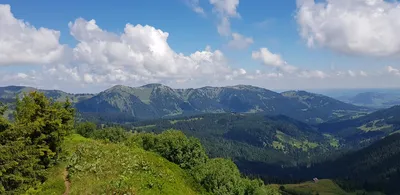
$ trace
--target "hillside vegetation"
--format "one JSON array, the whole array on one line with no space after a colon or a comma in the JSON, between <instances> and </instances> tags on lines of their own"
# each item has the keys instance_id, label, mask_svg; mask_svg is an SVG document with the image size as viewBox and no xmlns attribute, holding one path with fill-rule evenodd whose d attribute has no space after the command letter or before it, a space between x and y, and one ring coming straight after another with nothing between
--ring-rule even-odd
<instances>
[{"instance_id":1,"label":"hillside vegetation","mask_svg":"<svg viewBox=\"0 0 400 195\"><path fill-rule=\"evenodd\" d=\"M1 117L0 130L1 141L0 156L0 193L5 194L61 194L63 190L67 194L158 194L255 194L263 184L260 180L252 180L242 177L235 164L231 160L221 158L209 159L199 141L193 138L187 138L182 132L170 130L158 135L147 133L134 134L125 132L122 128L110 127L99 129L89 123L84 123L77 126L76 131L91 139L86 138L73 134L73 109L68 101L64 104L50 101L41 93L34 92L24 95L22 99L17 101L15 119L12 123ZM7 108L1 107L0 112L4 112Z\"/></svg>"},{"instance_id":2,"label":"hillside vegetation","mask_svg":"<svg viewBox=\"0 0 400 195\"><path fill-rule=\"evenodd\" d=\"M333 134L346 140L349 144L354 145L367 146L372 143L384 137L394 133L399 132L400 128L400 106L395 106L390 108L377 111L367 115L357 118L348 120L340 121L335 121L324 123L319 125L319 131Z\"/></svg>"},{"instance_id":3,"label":"hillside vegetation","mask_svg":"<svg viewBox=\"0 0 400 195\"><path fill-rule=\"evenodd\" d=\"M350 194L369 194L363 191L355 192L356 189L366 189L372 191L383 191L389 194L396 194L399 190L395 184L399 179L399 134L394 133L364 149L347 155L330 162L317 163L312 159L325 158L319 154L328 155L342 146L343 142L328 134L322 134L314 127L285 116L268 116L261 114L208 114L191 117L158 120L129 124L124 127L112 124L75 123L74 110L70 101L60 102L49 99L42 93L30 91L16 100L15 107L14 120L10 121L5 118L0 117L0 194L160 194L216 194L220 195L283 194L289 195L316 194L349 194L342 189L352 191ZM310 179L315 176L335 179L335 183L331 180L323 180L319 183L283 184L281 182L293 182ZM253 179L260 176L267 182L271 174L281 185L265 185L261 179ZM393 109L372 114L372 116L384 116L396 113ZM4 114L7 109L2 103L0 107L0 115ZM387 120L395 120L395 115Z\"/></svg>"},{"instance_id":4,"label":"hillside vegetation","mask_svg":"<svg viewBox=\"0 0 400 195\"><path fill-rule=\"evenodd\" d=\"M252 161L291 166L300 163L307 163L319 153L334 151L340 148L340 143L335 137L322 134L314 127L282 115L278 116L271 116L260 114L240 114L231 113L227 114L207 114L191 117L187 117L139 122L124 126L135 131L144 132L154 132L159 133L169 129L175 129L180 130L189 136L193 136L199 139L204 146L208 154L212 157L218 157L231 158L237 162L245 163L248 161Z\"/></svg>"}]
</instances>

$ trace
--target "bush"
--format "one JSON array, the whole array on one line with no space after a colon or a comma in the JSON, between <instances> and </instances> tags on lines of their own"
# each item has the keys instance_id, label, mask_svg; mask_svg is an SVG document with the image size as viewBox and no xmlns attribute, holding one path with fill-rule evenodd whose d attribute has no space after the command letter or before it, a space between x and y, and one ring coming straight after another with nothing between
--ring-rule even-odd
<instances>
[{"instance_id":1,"label":"bush","mask_svg":"<svg viewBox=\"0 0 400 195\"><path fill-rule=\"evenodd\" d=\"M76 133L77 133L83 136L84 137L88 138L91 137L96 130L97 129L96 124L89 122L85 122L83 123L79 123L76 127Z\"/></svg>"},{"instance_id":2,"label":"bush","mask_svg":"<svg viewBox=\"0 0 400 195\"><path fill-rule=\"evenodd\" d=\"M132 136L127 143L133 145L139 146L146 150L155 152L159 154L168 160L177 164L184 169L191 169L196 166L205 163L207 159L206 153L199 140L195 138L188 138L180 131L172 130L168 130L158 135L147 133L139 133Z\"/></svg>"},{"instance_id":3,"label":"bush","mask_svg":"<svg viewBox=\"0 0 400 195\"><path fill-rule=\"evenodd\" d=\"M103 129L94 131L94 132L92 135L93 138L96 139L106 140L111 142L116 143L124 141L127 139L127 133L123 128L117 127L108 127Z\"/></svg>"},{"instance_id":4,"label":"bush","mask_svg":"<svg viewBox=\"0 0 400 195\"><path fill-rule=\"evenodd\" d=\"M205 163L197 167L193 171L193 175L196 181L200 183L207 191L213 194L222 195L247 195L254 194L259 187L263 185L262 180L251 180L242 178L238 169L236 165L230 160L219 158L215 158L217 159L212 159Z\"/></svg>"}]
</instances>

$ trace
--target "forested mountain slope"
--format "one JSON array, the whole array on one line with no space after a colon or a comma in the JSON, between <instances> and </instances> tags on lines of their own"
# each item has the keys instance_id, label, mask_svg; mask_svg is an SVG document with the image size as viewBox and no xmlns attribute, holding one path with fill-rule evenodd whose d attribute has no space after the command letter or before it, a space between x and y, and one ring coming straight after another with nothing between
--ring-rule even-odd
<instances>
[{"instance_id":1,"label":"forested mountain slope","mask_svg":"<svg viewBox=\"0 0 400 195\"><path fill-rule=\"evenodd\" d=\"M77 103L76 107L80 112L91 115L123 115L139 119L151 119L164 117L192 115L196 114L207 113L239 112L242 113L263 113L277 115L282 114L305 122L318 123L341 116L348 115L354 115L367 109L360 107L345 103L320 95L304 92L286 92L281 94L265 89L252 86L242 85L227 87L206 87L195 89L175 89L159 84L150 84L140 87L115 86L89 99L84 100Z\"/></svg>"},{"instance_id":2,"label":"forested mountain slope","mask_svg":"<svg viewBox=\"0 0 400 195\"><path fill-rule=\"evenodd\" d=\"M336 178L345 189L358 189L363 188L372 191L383 191L389 194L400 194L400 186L398 185L400 180L400 134L396 133L378 141L363 149L347 154L340 158L331 162L328 162L317 165L313 168L304 171L321 177Z\"/></svg>"},{"instance_id":3,"label":"forested mountain slope","mask_svg":"<svg viewBox=\"0 0 400 195\"><path fill-rule=\"evenodd\" d=\"M246 169L248 172L259 171L251 169L250 162L261 162L267 165L284 166L294 166L300 163L307 163L311 161L316 157L321 158L319 154L324 153L328 154L340 148L340 143L336 138L327 134L322 134L314 127L304 123L282 115L276 116L271 116L260 114L250 114L223 113L219 114L207 114L190 117L186 117L170 119L161 119L149 121L137 122L126 126L134 131L156 132L157 133L170 129L175 129L180 130L189 136L193 136L200 139L210 157L217 157L232 158L238 165L242 164L241 168Z\"/></svg>"},{"instance_id":4,"label":"forested mountain slope","mask_svg":"<svg viewBox=\"0 0 400 195\"><path fill-rule=\"evenodd\" d=\"M319 125L319 129L321 132L325 132L333 134L346 140L349 144L362 146L367 145L373 142L386 136L400 131L400 106L395 106L390 108L381 110L375 112L355 119L340 121L336 121L324 123Z\"/></svg>"}]
</instances>

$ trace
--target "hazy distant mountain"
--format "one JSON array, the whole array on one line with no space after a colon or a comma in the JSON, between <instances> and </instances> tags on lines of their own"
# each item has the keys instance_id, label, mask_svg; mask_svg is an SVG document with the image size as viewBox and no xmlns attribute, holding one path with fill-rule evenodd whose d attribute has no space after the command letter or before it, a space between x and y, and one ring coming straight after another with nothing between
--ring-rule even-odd
<instances>
[{"instance_id":1,"label":"hazy distant mountain","mask_svg":"<svg viewBox=\"0 0 400 195\"><path fill-rule=\"evenodd\" d=\"M77 102L89 98L93 96L93 94L74 94L68 93L58 90L46 90L29 87L21 86L9 86L5 87L0 87L0 101L8 103L14 103L16 95L19 94L26 92L37 91L43 92L47 97L51 98L56 101L65 101L67 97L68 98L73 102Z\"/></svg>"},{"instance_id":2,"label":"hazy distant mountain","mask_svg":"<svg viewBox=\"0 0 400 195\"><path fill-rule=\"evenodd\" d=\"M374 108L388 108L396 105L400 105L400 90L396 91L392 90L393 91L383 92L364 92L354 95L340 96L336 98L340 100L349 103L356 105Z\"/></svg>"},{"instance_id":3,"label":"hazy distant mountain","mask_svg":"<svg viewBox=\"0 0 400 195\"><path fill-rule=\"evenodd\" d=\"M163 117L190 115L204 113L217 113L230 112L253 113L282 114L305 122L318 123L341 116L352 114L365 110L364 108L341 102L332 98L302 91L295 91L285 92L281 94L265 89L252 86L242 85L227 87L206 87L195 89L175 89L159 84L151 84L139 87L115 86L96 95L86 100L80 101L76 104L77 109L83 113L109 113L110 115L123 113L128 116L134 117L138 119L151 119Z\"/></svg>"}]
</instances>

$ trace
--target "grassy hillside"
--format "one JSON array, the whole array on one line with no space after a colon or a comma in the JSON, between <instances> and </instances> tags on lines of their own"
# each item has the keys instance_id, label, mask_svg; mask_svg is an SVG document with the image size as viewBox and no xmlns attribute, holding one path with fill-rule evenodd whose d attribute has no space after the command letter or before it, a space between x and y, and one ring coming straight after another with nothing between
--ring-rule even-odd
<instances>
[{"instance_id":1,"label":"grassy hillside","mask_svg":"<svg viewBox=\"0 0 400 195\"><path fill-rule=\"evenodd\" d=\"M189 173L182 169L177 165L168 161L160 156L154 153L146 151L140 148L133 148L120 144L116 144L84 138L76 134L66 137L63 146L63 151L61 164L47 171L49 179L41 185L39 189L35 190L31 190L28 194L41 194L45 195L58 194L63 194L66 190L67 184L69 194L109 194L112 192L118 193L145 194L212 194L206 191L201 185L197 184L193 177ZM278 185L271 185L263 186L255 191L254 194L259 195L276 195L285 194L298 195L309 194L332 195L354 195L357 193L348 193L343 190L331 180L321 180L317 183L309 182L298 184L285 184L283 188ZM68 177L64 177L66 170L68 170Z\"/></svg>"},{"instance_id":2,"label":"grassy hillside","mask_svg":"<svg viewBox=\"0 0 400 195\"><path fill-rule=\"evenodd\" d=\"M70 194L96 194L116 192L122 193L143 194L200 194L203 189L183 170L177 165L153 153L145 151L143 149L124 146L120 144L104 143L97 141L83 139L76 135L67 137L65 146L67 150L74 151L69 161L68 168L69 173L68 177L71 184Z\"/></svg>"},{"instance_id":3,"label":"grassy hillside","mask_svg":"<svg viewBox=\"0 0 400 195\"><path fill-rule=\"evenodd\" d=\"M286 184L281 186L284 186L279 188L283 191L281 192L293 195L384 195L383 193L379 192L367 192L363 190L360 190L352 192L347 192L341 188L341 187L331 180L329 179L322 179L317 182L315 182L311 181L298 184Z\"/></svg>"}]
</instances>

